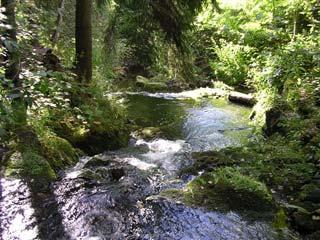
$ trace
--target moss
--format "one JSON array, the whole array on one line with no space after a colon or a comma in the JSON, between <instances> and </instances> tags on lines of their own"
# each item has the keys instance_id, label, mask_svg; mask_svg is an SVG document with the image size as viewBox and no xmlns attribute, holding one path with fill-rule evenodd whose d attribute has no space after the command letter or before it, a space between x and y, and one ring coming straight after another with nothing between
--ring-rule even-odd
<instances>
[{"instance_id":1,"label":"moss","mask_svg":"<svg viewBox=\"0 0 320 240\"><path fill-rule=\"evenodd\" d=\"M174 199L176 201L183 201L184 197L184 194L183 190L179 189L167 189L163 191L159 194L162 198L163 197L171 199Z\"/></svg>"},{"instance_id":2,"label":"moss","mask_svg":"<svg viewBox=\"0 0 320 240\"><path fill-rule=\"evenodd\" d=\"M56 177L55 173L46 159L34 151L30 150L21 152L20 151L16 151L10 154L8 158L8 164L6 170L6 176L18 176L38 178L55 179Z\"/></svg>"},{"instance_id":3,"label":"moss","mask_svg":"<svg viewBox=\"0 0 320 240\"><path fill-rule=\"evenodd\" d=\"M237 161L227 156L222 152L216 151L211 151L209 152L201 152L193 153L192 156L195 160L195 164L190 168L189 166L189 172L191 169L192 173L195 173L204 170L209 171L213 170L218 167L225 166L229 166L233 165L237 163Z\"/></svg>"},{"instance_id":4,"label":"moss","mask_svg":"<svg viewBox=\"0 0 320 240\"><path fill-rule=\"evenodd\" d=\"M299 200L303 201L306 200L306 199L310 192L311 192L319 188L320 187L316 184L312 183L311 184L307 184L302 187L301 188L301 192L299 194Z\"/></svg>"},{"instance_id":5,"label":"moss","mask_svg":"<svg viewBox=\"0 0 320 240\"><path fill-rule=\"evenodd\" d=\"M286 214L284 210L284 209L281 208L276 214L274 219L273 222L273 226L276 228L281 229L279 228L284 228L288 227L287 219L288 219Z\"/></svg>"},{"instance_id":6,"label":"moss","mask_svg":"<svg viewBox=\"0 0 320 240\"><path fill-rule=\"evenodd\" d=\"M69 141L74 146L82 150L86 153L90 155L98 154L107 150L114 150L126 146L129 140L130 132L126 122L126 117L124 111L120 105L105 97L106 99L101 98L88 100L84 105L79 106L79 109L75 112L67 113L62 111L52 112L51 115L55 115L55 121L49 122L48 127L59 136Z\"/></svg>"},{"instance_id":7,"label":"moss","mask_svg":"<svg viewBox=\"0 0 320 240\"><path fill-rule=\"evenodd\" d=\"M161 132L160 128L154 127L147 127L145 128L139 129L139 130L135 132L138 137L147 140L151 140L160 137L162 134L162 130Z\"/></svg>"},{"instance_id":8,"label":"moss","mask_svg":"<svg viewBox=\"0 0 320 240\"><path fill-rule=\"evenodd\" d=\"M229 209L234 210L254 210L258 211L263 210L271 210L274 205L272 197L267 187L262 183L253 178L242 174L236 169L226 167L217 169L216 171L204 174L189 183L185 193L185 199L189 204L202 205L212 208L217 208L227 210Z\"/></svg>"},{"instance_id":9,"label":"moss","mask_svg":"<svg viewBox=\"0 0 320 240\"><path fill-rule=\"evenodd\" d=\"M84 138L80 139L76 142L74 142L75 146L79 148L89 155L93 155L98 154L107 150L114 150L127 146L129 139L130 136L128 131L109 131L109 130L105 132L101 132L89 131Z\"/></svg>"},{"instance_id":10,"label":"moss","mask_svg":"<svg viewBox=\"0 0 320 240\"><path fill-rule=\"evenodd\" d=\"M61 169L74 163L78 160L78 155L77 151L67 140L54 135L49 133L45 134L40 140L43 150L44 154L52 167L53 168L57 170Z\"/></svg>"},{"instance_id":11,"label":"moss","mask_svg":"<svg viewBox=\"0 0 320 240\"><path fill-rule=\"evenodd\" d=\"M160 78L149 79L141 76L137 76L136 85L137 87L141 89L149 92L166 91L168 90L168 87L166 83L161 80L160 82L159 79Z\"/></svg>"},{"instance_id":12,"label":"moss","mask_svg":"<svg viewBox=\"0 0 320 240\"><path fill-rule=\"evenodd\" d=\"M37 131L32 128L32 126L30 126L19 129L17 136L19 140L11 146L12 154L7 155L7 163L6 174L12 176L14 175L33 178L40 177L51 179L55 179L57 171L71 165L78 160L78 152L68 141L55 135L46 128L37 128Z\"/></svg>"},{"instance_id":13,"label":"moss","mask_svg":"<svg viewBox=\"0 0 320 240\"><path fill-rule=\"evenodd\" d=\"M249 152L247 152L245 148L227 148L220 151L215 151L201 152L193 153L192 156L195 160L195 165L194 163L193 169L196 171L207 170L205 171L216 169L214 168L225 166L231 166L237 164L243 163L246 159L250 159L251 158L253 154Z\"/></svg>"}]
</instances>

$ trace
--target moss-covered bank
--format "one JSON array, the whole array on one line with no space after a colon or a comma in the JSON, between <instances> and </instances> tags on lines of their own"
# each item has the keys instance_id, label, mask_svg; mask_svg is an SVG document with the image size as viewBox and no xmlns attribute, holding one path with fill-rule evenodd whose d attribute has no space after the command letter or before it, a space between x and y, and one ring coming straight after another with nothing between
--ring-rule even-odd
<instances>
[{"instance_id":1,"label":"moss-covered bank","mask_svg":"<svg viewBox=\"0 0 320 240\"><path fill-rule=\"evenodd\" d=\"M67 140L59 137L51 132L47 132L43 135L38 135L31 127L18 129L17 140L10 147L10 151L6 152L5 160L6 164L5 169L6 176L17 176L31 178L44 178L48 180L52 180L56 178L58 171L64 169L64 168L73 164L79 159L79 151L72 146Z\"/></svg>"},{"instance_id":2,"label":"moss-covered bank","mask_svg":"<svg viewBox=\"0 0 320 240\"><path fill-rule=\"evenodd\" d=\"M203 170L205 172L190 182L184 190L177 190L171 189L162 193L163 196L172 197L183 201L188 204L193 204L221 210L235 210L239 211L246 210L276 212L274 225L281 228L289 224L307 237L311 239L319 233L320 229L320 185L319 156L315 154L310 154L309 148L302 147L300 142L289 142L283 137L275 135L265 140L261 140L251 143L244 147L228 148L217 152L215 151L193 154L195 161L193 166L183 170L180 174L195 174Z\"/></svg>"}]
</instances>

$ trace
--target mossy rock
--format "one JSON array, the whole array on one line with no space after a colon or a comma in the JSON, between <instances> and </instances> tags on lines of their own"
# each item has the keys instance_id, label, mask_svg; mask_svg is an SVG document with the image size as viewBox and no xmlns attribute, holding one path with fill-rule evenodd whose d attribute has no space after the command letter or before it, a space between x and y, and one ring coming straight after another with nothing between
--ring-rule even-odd
<instances>
[{"instance_id":1,"label":"mossy rock","mask_svg":"<svg viewBox=\"0 0 320 240\"><path fill-rule=\"evenodd\" d=\"M167 189L163 191L158 195L162 197L164 197L162 198L172 199L176 201L184 201L184 194L183 190L179 189L175 189L171 188L173 189Z\"/></svg>"},{"instance_id":2,"label":"mossy rock","mask_svg":"<svg viewBox=\"0 0 320 240\"><path fill-rule=\"evenodd\" d=\"M93 130L93 131L88 132L83 138L76 140L78 141L73 142L74 145L82 150L89 155L95 155L103 152L109 150L115 150L128 145L129 139L130 136L128 131L113 131L97 132Z\"/></svg>"},{"instance_id":3,"label":"mossy rock","mask_svg":"<svg viewBox=\"0 0 320 240\"><path fill-rule=\"evenodd\" d=\"M147 127L145 128L139 129L136 133L137 137L140 138L147 140L150 140L155 139L161 137L162 134L163 136L161 129L156 127Z\"/></svg>"},{"instance_id":4,"label":"mossy rock","mask_svg":"<svg viewBox=\"0 0 320 240\"><path fill-rule=\"evenodd\" d=\"M216 171L204 174L189 183L185 192L185 201L188 203L207 207L209 208L227 210L241 210L264 211L273 211L275 205L271 194L266 186L262 183L253 178L242 174L236 169L226 167L217 169Z\"/></svg>"},{"instance_id":5,"label":"mossy rock","mask_svg":"<svg viewBox=\"0 0 320 240\"><path fill-rule=\"evenodd\" d=\"M320 215L319 215L316 213L309 213L298 211L293 214L293 222L295 226L300 232L305 233L310 233L318 231L320 231Z\"/></svg>"},{"instance_id":6,"label":"mossy rock","mask_svg":"<svg viewBox=\"0 0 320 240\"><path fill-rule=\"evenodd\" d=\"M62 169L75 163L78 159L79 158L77 150L65 139L59 137L52 134L46 134L45 136L40 139L43 151L50 164L53 168L57 170Z\"/></svg>"},{"instance_id":7,"label":"mossy rock","mask_svg":"<svg viewBox=\"0 0 320 240\"><path fill-rule=\"evenodd\" d=\"M189 166L189 169L193 171L190 173L197 172L198 172L202 170L209 171L216 169L217 167L232 166L236 164L244 163L250 159L254 158L254 154L246 151L244 148L227 148L219 151L197 152L193 153L192 156L195 161L194 165L190 168ZM182 172L188 172L187 168Z\"/></svg>"},{"instance_id":8,"label":"mossy rock","mask_svg":"<svg viewBox=\"0 0 320 240\"><path fill-rule=\"evenodd\" d=\"M46 159L38 153L32 150L27 151L15 151L9 154L7 162L8 162L5 174L8 176L20 176L25 177L38 178L55 179L56 177L55 171L52 168Z\"/></svg>"},{"instance_id":9,"label":"mossy rock","mask_svg":"<svg viewBox=\"0 0 320 240\"><path fill-rule=\"evenodd\" d=\"M229 166L233 165L239 161L233 159L226 155L222 152L215 151L211 151L209 152L201 152L193 153L192 156L195 160L195 167L197 171L202 170L212 170L216 168L217 167L225 166Z\"/></svg>"},{"instance_id":10,"label":"mossy rock","mask_svg":"<svg viewBox=\"0 0 320 240\"><path fill-rule=\"evenodd\" d=\"M152 92L163 91L167 91L168 89L167 84L164 82L160 82L151 80L142 76L137 76L136 81L136 86L145 91Z\"/></svg>"},{"instance_id":11,"label":"mossy rock","mask_svg":"<svg viewBox=\"0 0 320 240\"><path fill-rule=\"evenodd\" d=\"M103 152L107 150L113 150L118 149L127 145L129 140L130 134L128 129L116 130L111 130L107 128L109 126L103 126L100 124L92 124L91 128L76 127L72 128L68 125L64 123L55 125L54 129L57 135L65 139L73 146L80 149L84 152L89 155L95 155Z\"/></svg>"},{"instance_id":12,"label":"mossy rock","mask_svg":"<svg viewBox=\"0 0 320 240\"><path fill-rule=\"evenodd\" d=\"M87 169L84 170L79 174L78 178L82 178L87 180L96 181L102 181L104 179L100 174L96 173L93 170Z\"/></svg>"},{"instance_id":13,"label":"mossy rock","mask_svg":"<svg viewBox=\"0 0 320 240\"><path fill-rule=\"evenodd\" d=\"M110 159L108 159L102 158L98 156L93 156L95 157L92 157L89 161L84 164L84 168L88 168L100 166L109 166L111 162Z\"/></svg>"}]
</instances>

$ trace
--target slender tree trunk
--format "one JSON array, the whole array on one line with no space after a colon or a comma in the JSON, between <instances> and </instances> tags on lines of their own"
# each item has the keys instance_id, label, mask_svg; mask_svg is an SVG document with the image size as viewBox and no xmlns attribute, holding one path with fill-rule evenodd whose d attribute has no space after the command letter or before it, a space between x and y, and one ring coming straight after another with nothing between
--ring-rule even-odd
<instances>
[{"instance_id":1,"label":"slender tree trunk","mask_svg":"<svg viewBox=\"0 0 320 240\"><path fill-rule=\"evenodd\" d=\"M88 84L92 78L92 28L91 24L92 8L92 0L76 0L76 37L75 35L76 43L76 69L79 81L84 84Z\"/></svg>"},{"instance_id":2,"label":"slender tree trunk","mask_svg":"<svg viewBox=\"0 0 320 240\"><path fill-rule=\"evenodd\" d=\"M20 62L19 55L17 47L17 39L15 14L15 10L16 0L1 0L1 7L5 8L4 14L6 17L6 23L9 27L5 29L4 35L5 41L4 39L4 44L6 51L6 56L5 58L6 62L6 66L5 77L8 79L13 81L14 87L19 88L23 85L19 79L20 67Z\"/></svg>"},{"instance_id":3,"label":"slender tree trunk","mask_svg":"<svg viewBox=\"0 0 320 240\"><path fill-rule=\"evenodd\" d=\"M17 27L15 14L16 0L1 0L1 7L5 8L4 14L6 17L6 23L9 27L5 30L4 35L4 46L6 50L5 62L5 78L12 81L14 88L8 87L9 97L12 97L12 102L13 116L15 124L22 125L26 125L26 107L24 102L23 91L23 87L22 80L19 76L20 72L20 57L17 40Z\"/></svg>"},{"instance_id":4,"label":"slender tree trunk","mask_svg":"<svg viewBox=\"0 0 320 240\"><path fill-rule=\"evenodd\" d=\"M51 37L51 40L53 44L53 48L55 46L59 38L60 34L60 29L63 19L63 14L65 2L65 0L60 0L59 6L58 9L58 14L56 22L56 28L54 32Z\"/></svg>"},{"instance_id":5,"label":"slender tree trunk","mask_svg":"<svg viewBox=\"0 0 320 240\"><path fill-rule=\"evenodd\" d=\"M294 13L293 24L293 30L292 37L292 41L295 41L297 32L297 26L298 16L297 12Z\"/></svg>"},{"instance_id":6,"label":"slender tree trunk","mask_svg":"<svg viewBox=\"0 0 320 240\"><path fill-rule=\"evenodd\" d=\"M274 23L275 22L276 12L276 7L275 0L272 0L272 22Z\"/></svg>"}]
</instances>

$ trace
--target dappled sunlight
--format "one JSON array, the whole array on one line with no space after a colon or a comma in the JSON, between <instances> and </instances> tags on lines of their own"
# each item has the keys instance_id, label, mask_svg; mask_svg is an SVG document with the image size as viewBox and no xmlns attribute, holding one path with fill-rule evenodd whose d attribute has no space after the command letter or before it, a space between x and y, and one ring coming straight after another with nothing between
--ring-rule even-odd
<instances>
[{"instance_id":1,"label":"dappled sunlight","mask_svg":"<svg viewBox=\"0 0 320 240\"><path fill-rule=\"evenodd\" d=\"M234 8L235 9L244 7L245 5L248 1L249 0L219 0L219 1L221 4L222 9L224 7Z\"/></svg>"}]
</instances>

